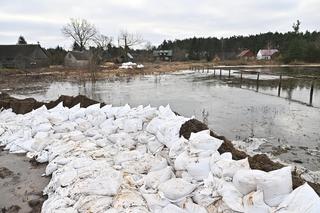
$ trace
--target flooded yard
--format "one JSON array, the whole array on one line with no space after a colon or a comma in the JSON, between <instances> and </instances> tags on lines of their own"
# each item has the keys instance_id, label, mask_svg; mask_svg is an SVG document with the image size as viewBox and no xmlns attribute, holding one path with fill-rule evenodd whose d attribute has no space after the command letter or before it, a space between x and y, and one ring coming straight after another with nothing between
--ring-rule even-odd
<instances>
[{"instance_id":1,"label":"flooded yard","mask_svg":"<svg viewBox=\"0 0 320 213\"><path fill-rule=\"evenodd\" d=\"M122 77L116 77L106 80L91 81L53 82L26 82L20 85L7 85L4 91L19 98L32 97L42 101L56 100L60 95L85 95L95 100L118 106L128 103L133 106L146 105L158 106L169 104L173 110L185 116L194 116L200 120L207 122L212 130L232 140L242 140L252 137L266 139L266 143L261 146L261 151L275 154L280 158L290 163L294 162L299 163L312 170L319 170L320 160L320 79L314 81L313 106L308 106L311 83L311 79L301 78L295 78L305 75L319 76L319 72L315 70L290 70L284 68L273 70L261 70L258 86L255 73L247 72L240 83L239 70L230 70L230 79L228 70L222 71L220 76L220 70L211 70L203 72L198 72L187 70L169 74ZM278 98L279 74L283 74L280 95Z\"/></svg>"}]
</instances>

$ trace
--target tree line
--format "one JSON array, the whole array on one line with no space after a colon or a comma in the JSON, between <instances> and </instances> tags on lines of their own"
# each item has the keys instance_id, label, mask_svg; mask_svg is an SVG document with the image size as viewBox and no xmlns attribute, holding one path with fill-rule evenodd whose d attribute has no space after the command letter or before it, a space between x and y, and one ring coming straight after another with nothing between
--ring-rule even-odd
<instances>
[{"instance_id":1,"label":"tree line","mask_svg":"<svg viewBox=\"0 0 320 213\"><path fill-rule=\"evenodd\" d=\"M214 37L202 38L204 37L196 38L196 37L180 40L178 39L173 41L169 40L165 40L159 45L157 49L171 49L177 52L185 52L188 60L211 60L216 56L223 57L221 56L231 54L234 56L238 54L243 50L248 49L256 53L261 49L278 49L280 52L279 60L287 63L295 61L316 62L320 62L320 32L316 31L310 32L308 31L304 32L300 32L300 26L301 22L299 20L292 25L293 31L285 33L273 32L261 33L256 35L242 36L234 36L226 38L218 38Z\"/></svg>"}]
</instances>

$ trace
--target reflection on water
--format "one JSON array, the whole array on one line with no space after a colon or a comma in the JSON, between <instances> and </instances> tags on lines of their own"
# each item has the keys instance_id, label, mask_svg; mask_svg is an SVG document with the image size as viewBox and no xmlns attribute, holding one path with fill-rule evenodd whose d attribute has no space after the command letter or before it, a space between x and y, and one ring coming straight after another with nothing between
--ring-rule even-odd
<instances>
[{"instance_id":1,"label":"reflection on water","mask_svg":"<svg viewBox=\"0 0 320 213\"><path fill-rule=\"evenodd\" d=\"M214 77L212 72L204 73L186 71L168 75L154 75L114 78L102 81L68 82L40 83L31 83L25 86L23 90L14 90L9 92L19 97L33 97L39 100L49 101L55 99L61 95L75 95L82 94L99 101L116 105L123 105L127 103L133 106L150 104L156 106L170 104L173 109L183 115L190 117L194 115L199 119L205 121L215 131L231 139L243 139L250 137L266 138L273 147L277 146L288 145L293 147L292 152L283 155L286 160L292 161L298 159L303 161L303 165L313 169L318 169L320 155L309 155L306 150L299 149L300 145L314 150L320 148L320 108L320 97L319 82L315 85L314 96L314 107L309 107L303 104L286 100L286 98L308 103L310 86L307 81L284 78L282 84L281 97L277 97L278 91L278 79L265 80L265 76L261 75L262 79L259 83L259 92L256 92L256 83L253 78L243 79L241 89L237 79L229 78L227 71L227 77L218 78ZM265 146L267 151L271 147Z\"/></svg>"}]
</instances>

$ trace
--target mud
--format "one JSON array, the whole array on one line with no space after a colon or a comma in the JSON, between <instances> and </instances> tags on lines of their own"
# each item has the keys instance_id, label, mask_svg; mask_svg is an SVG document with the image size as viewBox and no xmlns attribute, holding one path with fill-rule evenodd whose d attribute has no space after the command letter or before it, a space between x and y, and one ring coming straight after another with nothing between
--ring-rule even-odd
<instances>
[{"instance_id":1,"label":"mud","mask_svg":"<svg viewBox=\"0 0 320 213\"><path fill-rule=\"evenodd\" d=\"M0 178L3 179L13 175L13 172L7 168L5 167L1 167L0 170Z\"/></svg>"},{"instance_id":2,"label":"mud","mask_svg":"<svg viewBox=\"0 0 320 213\"><path fill-rule=\"evenodd\" d=\"M47 199L43 194L42 191L49 182L50 178L40 176L45 172L46 164L32 165L28 159L26 158L24 154L11 154L6 151L3 151L1 146L0 148L0 163L1 167L0 172L1 177L0 180L0 213L15 213L17 212L22 213L26 212L27 213L40 213L43 202Z\"/></svg>"},{"instance_id":3,"label":"mud","mask_svg":"<svg viewBox=\"0 0 320 213\"><path fill-rule=\"evenodd\" d=\"M278 162L273 162L268 156L264 154L260 154L252 156L247 155L246 153L238 150L233 146L232 142L227 139L223 136L218 135L211 130L210 131L210 135L224 141L218 151L221 153L231 152L233 159L238 160L248 157L249 164L251 169L255 169L262 170L267 172L279 169L285 166ZM196 119L191 119L182 125L180 131L180 136L183 136L187 139L189 139L192 132L196 133L200 131L209 129L208 126ZM294 189L302 185L307 181L303 180L294 170L292 173L293 187ZM308 183L316 192L320 197L320 184L316 184L308 182Z\"/></svg>"},{"instance_id":4,"label":"mud","mask_svg":"<svg viewBox=\"0 0 320 213\"><path fill-rule=\"evenodd\" d=\"M59 104L59 103L63 102L63 105L70 108L80 103L80 107L87 107L93 104L97 104L98 102L90 99L85 96L81 95L79 95L75 97L61 95L57 100L46 103L44 102L39 102L33 98L19 99L14 98L5 93L1 93L0 96L0 108L8 109L11 108L15 113L20 114L24 114L30 112L35 109L39 108L44 105L49 109L53 108ZM101 107L102 106L106 104L101 103Z\"/></svg>"}]
</instances>

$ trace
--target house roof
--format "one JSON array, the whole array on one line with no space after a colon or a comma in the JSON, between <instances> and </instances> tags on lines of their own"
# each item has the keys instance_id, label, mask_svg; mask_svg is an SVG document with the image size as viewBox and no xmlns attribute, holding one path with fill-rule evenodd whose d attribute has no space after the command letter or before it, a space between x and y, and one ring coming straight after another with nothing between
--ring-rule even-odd
<instances>
[{"instance_id":1,"label":"house roof","mask_svg":"<svg viewBox=\"0 0 320 213\"><path fill-rule=\"evenodd\" d=\"M247 49L248 50L244 50L237 56L239 57L243 57L250 53L252 53L251 50Z\"/></svg>"},{"instance_id":2,"label":"house roof","mask_svg":"<svg viewBox=\"0 0 320 213\"><path fill-rule=\"evenodd\" d=\"M69 53L73 55L76 59L77 60L89 60L89 52L87 51L70 51Z\"/></svg>"},{"instance_id":3,"label":"house roof","mask_svg":"<svg viewBox=\"0 0 320 213\"><path fill-rule=\"evenodd\" d=\"M10 58L14 58L20 55L21 56L30 57L34 52L36 50L39 48L47 55L47 52L43 49L42 49L40 45L36 44L21 44L19 45L0 45L0 58L4 58L5 59Z\"/></svg>"},{"instance_id":4,"label":"house roof","mask_svg":"<svg viewBox=\"0 0 320 213\"><path fill-rule=\"evenodd\" d=\"M259 50L259 53L263 56L271 56L276 53L279 52L277 49L263 49Z\"/></svg>"}]
</instances>

